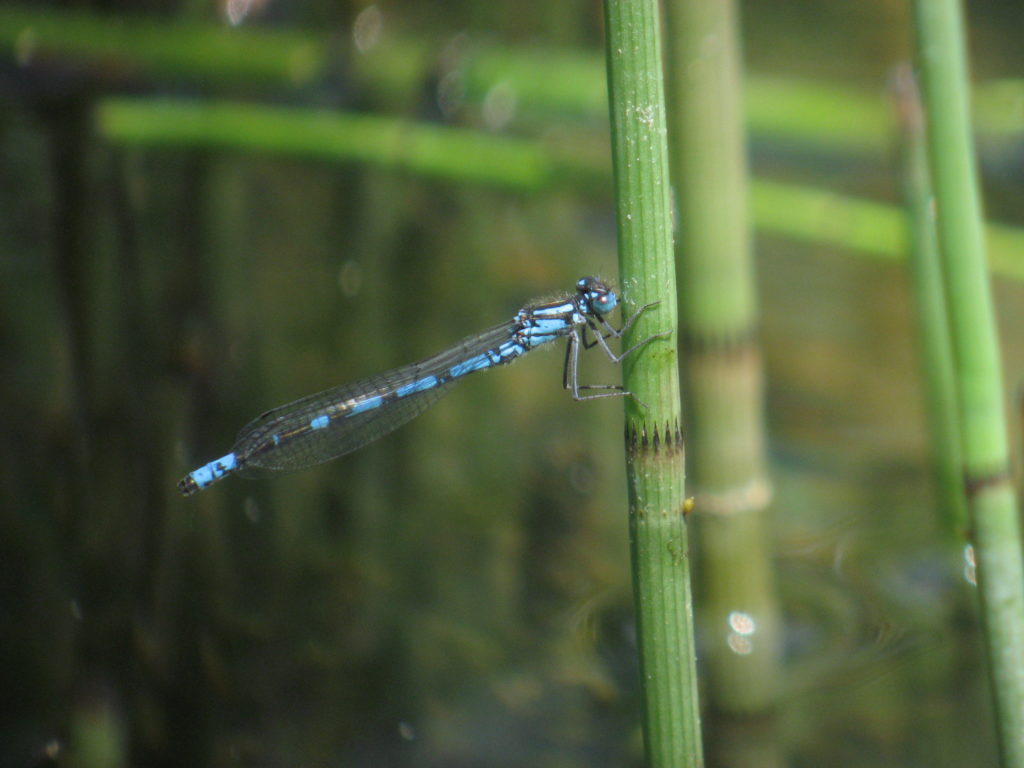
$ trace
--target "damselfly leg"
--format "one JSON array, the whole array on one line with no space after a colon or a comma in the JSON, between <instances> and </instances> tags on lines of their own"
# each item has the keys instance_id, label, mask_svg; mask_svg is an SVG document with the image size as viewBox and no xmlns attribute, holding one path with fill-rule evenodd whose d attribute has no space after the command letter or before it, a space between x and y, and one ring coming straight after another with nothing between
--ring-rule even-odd
<instances>
[{"instance_id":1,"label":"damselfly leg","mask_svg":"<svg viewBox=\"0 0 1024 768\"><path fill-rule=\"evenodd\" d=\"M616 329L602 316L587 316L585 324L569 333L563 372L563 387L569 390L574 400L581 401L609 397L631 396L646 409L646 404L639 400L636 395L621 385L611 384L579 384L578 371L580 346L585 350L600 346L610 361L616 364L620 363L632 352L656 339L671 336L671 330L651 335L618 354L613 351L607 343L607 338L621 338L635 322L641 313L661 302L653 302L641 307L626 320L621 328ZM580 390L612 390L588 395L581 395ZM594 339L589 339L587 335L588 328L594 332Z\"/></svg>"}]
</instances>

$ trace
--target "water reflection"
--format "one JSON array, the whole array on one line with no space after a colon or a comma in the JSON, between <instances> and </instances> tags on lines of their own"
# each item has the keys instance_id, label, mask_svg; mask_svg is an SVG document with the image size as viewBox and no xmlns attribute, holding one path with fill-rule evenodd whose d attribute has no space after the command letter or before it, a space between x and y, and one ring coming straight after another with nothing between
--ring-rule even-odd
<instances>
[{"instance_id":1,"label":"water reflection","mask_svg":"<svg viewBox=\"0 0 1024 768\"><path fill-rule=\"evenodd\" d=\"M963 575L966 582L975 587L977 586L976 571L976 566L973 547L971 544L965 544L963 551L963 558L964 562L963 571Z\"/></svg>"},{"instance_id":2,"label":"water reflection","mask_svg":"<svg viewBox=\"0 0 1024 768\"><path fill-rule=\"evenodd\" d=\"M739 655L749 655L753 649L753 635L756 630L756 622L750 614L742 611L733 611L729 613L727 622L730 630L726 637L726 643L730 650Z\"/></svg>"},{"instance_id":3,"label":"water reflection","mask_svg":"<svg viewBox=\"0 0 1024 768\"><path fill-rule=\"evenodd\" d=\"M359 51L364 53L372 49L379 43L383 28L383 15L378 5L372 4L359 12L353 24L352 34L354 43Z\"/></svg>"}]
</instances>

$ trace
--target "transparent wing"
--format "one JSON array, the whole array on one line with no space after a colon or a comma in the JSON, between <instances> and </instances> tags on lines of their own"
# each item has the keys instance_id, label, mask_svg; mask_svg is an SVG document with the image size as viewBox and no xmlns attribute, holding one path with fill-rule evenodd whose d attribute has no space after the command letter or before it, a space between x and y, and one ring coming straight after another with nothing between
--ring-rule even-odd
<instances>
[{"instance_id":1,"label":"transparent wing","mask_svg":"<svg viewBox=\"0 0 1024 768\"><path fill-rule=\"evenodd\" d=\"M240 432L233 448L239 462L241 475L250 477L276 471L290 471L315 465L354 451L400 427L427 409L448 392L460 377L451 377L451 367L498 347L512 337L516 329L515 322L506 322L487 331L467 338L449 349L421 361L308 396L260 415Z\"/></svg>"}]
</instances>

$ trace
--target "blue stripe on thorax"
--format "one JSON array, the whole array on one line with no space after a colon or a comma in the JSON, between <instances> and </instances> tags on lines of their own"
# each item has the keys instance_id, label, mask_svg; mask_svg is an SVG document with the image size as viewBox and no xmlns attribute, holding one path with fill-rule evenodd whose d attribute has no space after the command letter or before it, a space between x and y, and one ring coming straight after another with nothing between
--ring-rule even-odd
<instances>
[{"instance_id":1,"label":"blue stripe on thorax","mask_svg":"<svg viewBox=\"0 0 1024 768\"><path fill-rule=\"evenodd\" d=\"M529 309L530 314L534 317L557 317L575 316L577 308L573 301L569 301L555 305L534 307Z\"/></svg>"},{"instance_id":2,"label":"blue stripe on thorax","mask_svg":"<svg viewBox=\"0 0 1024 768\"><path fill-rule=\"evenodd\" d=\"M564 316L548 318L534 316L531 325L523 329L520 334L525 345L530 348L552 341L566 335L569 330L574 324Z\"/></svg>"}]
</instances>

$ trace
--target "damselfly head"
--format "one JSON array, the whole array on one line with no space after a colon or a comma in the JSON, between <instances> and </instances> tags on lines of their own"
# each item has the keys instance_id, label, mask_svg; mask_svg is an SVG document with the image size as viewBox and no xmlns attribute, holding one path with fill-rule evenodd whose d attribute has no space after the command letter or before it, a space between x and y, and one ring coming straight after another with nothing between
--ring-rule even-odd
<instances>
[{"instance_id":1,"label":"damselfly head","mask_svg":"<svg viewBox=\"0 0 1024 768\"><path fill-rule=\"evenodd\" d=\"M586 302L590 310L594 313L601 315L609 313L617 306L618 298L614 291L602 281L594 277L582 277L577 284L577 289Z\"/></svg>"}]
</instances>

